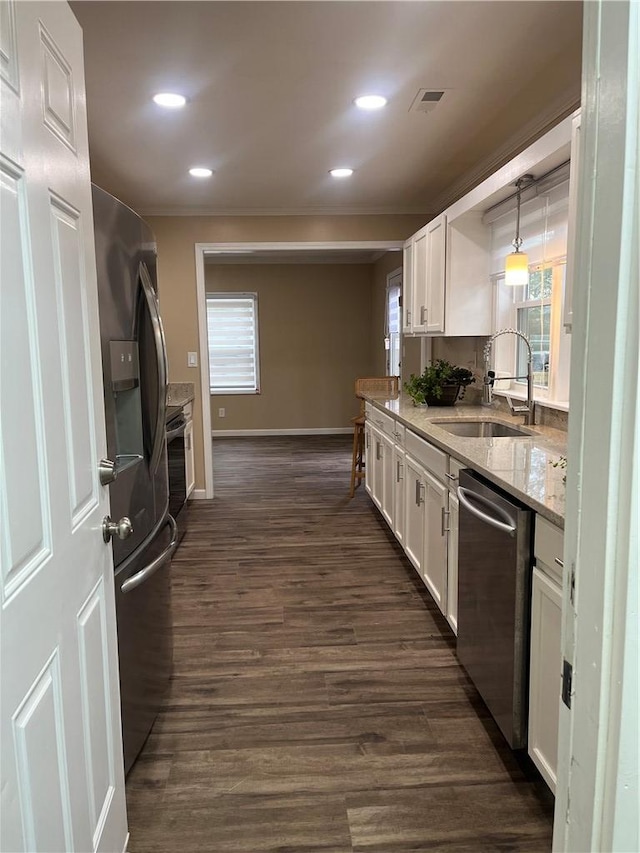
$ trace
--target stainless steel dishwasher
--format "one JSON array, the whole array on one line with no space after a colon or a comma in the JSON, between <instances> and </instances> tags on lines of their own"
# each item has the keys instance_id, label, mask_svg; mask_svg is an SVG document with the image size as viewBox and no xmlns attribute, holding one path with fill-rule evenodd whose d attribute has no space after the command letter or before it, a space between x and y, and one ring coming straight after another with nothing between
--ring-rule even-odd
<instances>
[{"instance_id":1,"label":"stainless steel dishwasher","mask_svg":"<svg viewBox=\"0 0 640 853\"><path fill-rule=\"evenodd\" d=\"M457 654L509 744L514 749L526 746L528 665L530 614L532 512L469 470L462 470L457 491L460 504L459 528L458 615Z\"/></svg>"}]
</instances>

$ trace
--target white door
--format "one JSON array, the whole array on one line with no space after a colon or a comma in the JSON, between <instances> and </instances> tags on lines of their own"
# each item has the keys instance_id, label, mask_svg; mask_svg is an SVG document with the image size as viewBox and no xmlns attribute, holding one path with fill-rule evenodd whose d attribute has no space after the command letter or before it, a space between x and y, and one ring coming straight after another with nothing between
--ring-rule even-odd
<instances>
[{"instance_id":1,"label":"white door","mask_svg":"<svg viewBox=\"0 0 640 853\"><path fill-rule=\"evenodd\" d=\"M127 841L111 549L103 541L100 523L109 510L107 491L98 480L98 461L106 452L81 31L66 2L0 4L2 40L0 58L2 132L0 159L1 222L0 361L1 400L0 429L1 669L1 846L2 851L121 851Z\"/></svg>"},{"instance_id":2,"label":"white door","mask_svg":"<svg viewBox=\"0 0 640 853\"><path fill-rule=\"evenodd\" d=\"M404 487L405 469L405 455L403 449L396 445L393 451L393 485L394 491L393 530L396 537L401 544L404 544L405 534L405 499L404 495L405 491Z\"/></svg>"},{"instance_id":3,"label":"white door","mask_svg":"<svg viewBox=\"0 0 640 853\"><path fill-rule=\"evenodd\" d=\"M453 631L457 634L458 588L458 548L459 526L459 501L454 492L450 491L448 497L449 504L447 532L447 585L446 608L446 618Z\"/></svg>"},{"instance_id":4,"label":"white door","mask_svg":"<svg viewBox=\"0 0 640 853\"><path fill-rule=\"evenodd\" d=\"M427 225L427 240L428 244L427 255L426 282L426 293L427 313L425 327L426 332L444 332L445 294L445 260L446 238L446 215L443 214Z\"/></svg>"},{"instance_id":5,"label":"white door","mask_svg":"<svg viewBox=\"0 0 640 853\"><path fill-rule=\"evenodd\" d=\"M415 235L413 243L413 279L412 302L412 332L417 333L425 333L427 329L426 321L427 307L427 276L428 272L427 263L428 241L426 227Z\"/></svg>"},{"instance_id":6,"label":"white door","mask_svg":"<svg viewBox=\"0 0 640 853\"><path fill-rule=\"evenodd\" d=\"M381 453L382 458L380 463L382 486L381 509L384 518L389 525L393 530L394 501L395 491L394 487L393 452L393 444L385 435L380 435Z\"/></svg>"}]
</instances>

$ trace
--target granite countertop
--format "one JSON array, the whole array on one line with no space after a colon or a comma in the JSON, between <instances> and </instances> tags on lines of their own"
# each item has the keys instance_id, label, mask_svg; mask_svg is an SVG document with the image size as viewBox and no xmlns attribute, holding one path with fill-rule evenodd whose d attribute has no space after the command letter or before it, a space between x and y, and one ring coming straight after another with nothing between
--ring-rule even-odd
<instances>
[{"instance_id":1,"label":"granite countertop","mask_svg":"<svg viewBox=\"0 0 640 853\"><path fill-rule=\"evenodd\" d=\"M557 461L560 455L566 455L567 432L545 426L524 427L535 434L528 437L470 438L451 434L437 424L437 420L491 420L522 426L522 417L505 414L480 405L461 402L452 407L415 407L409 397L403 395L396 399L366 398L373 405L397 418L401 422L436 446L448 453L527 505L559 527L564 528L565 498L564 469L554 467L549 463Z\"/></svg>"},{"instance_id":2,"label":"granite countertop","mask_svg":"<svg viewBox=\"0 0 640 853\"><path fill-rule=\"evenodd\" d=\"M194 382L183 382L181 383L169 383L167 391L167 404L174 406L184 406L193 401L195 396Z\"/></svg>"}]
</instances>

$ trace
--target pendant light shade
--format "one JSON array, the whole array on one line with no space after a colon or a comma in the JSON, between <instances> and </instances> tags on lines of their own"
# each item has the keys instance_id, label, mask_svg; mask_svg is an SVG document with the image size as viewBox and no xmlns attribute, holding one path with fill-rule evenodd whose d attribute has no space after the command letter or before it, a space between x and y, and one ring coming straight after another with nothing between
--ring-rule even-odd
<instances>
[{"instance_id":1,"label":"pendant light shade","mask_svg":"<svg viewBox=\"0 0 640 853\"><path fill-rule=\"evenodd\" d=\"M505 284L509 286L526 286L529 280L528 257L526 253L519 251L515 251L506 256L505 263Z\"/></svg>"},{"instance_id":2,"label":"pendant light shade","mask_svg":"<svg viewBox=\"0 0 640 853\"><path fill-rule=\"evenodd\" d=\"M516 181L517 193L517 203L516 234L513 241L514 251L508 255L505 260L505 284L509 286L527 286L529 281L528 255L520 250L523 242L520 233L521 192L523 186L529 185L533 180L532 175L526 175Z\"/></svg>"}]
</instances>

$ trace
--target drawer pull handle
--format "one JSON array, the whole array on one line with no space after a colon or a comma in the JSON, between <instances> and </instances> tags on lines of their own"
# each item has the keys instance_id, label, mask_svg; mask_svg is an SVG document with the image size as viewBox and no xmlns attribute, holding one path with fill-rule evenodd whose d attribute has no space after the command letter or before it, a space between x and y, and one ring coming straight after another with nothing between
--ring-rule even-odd
<instances>
[{"instance_id":1,"label":"drawer pull handle","mask_svg":"<svg viewBox=\"0 0 640 853\"><path fill-rule=\"evenodd\" d=\"M560 568L564 568L564 564L563 560L557 557L553 559L555 560L554 561Z\"/></svg>"},{"instance_id":2,"label":"drawer pull handle","mask_svg":"<svg viewBox=\"0 0 640 853\"><path fill-rule=\"evenodd\" d=\"M450 480L456 483L457 479L456 475L448 473L446 473L445 476Z\"/></svg>"}]
</instances>

